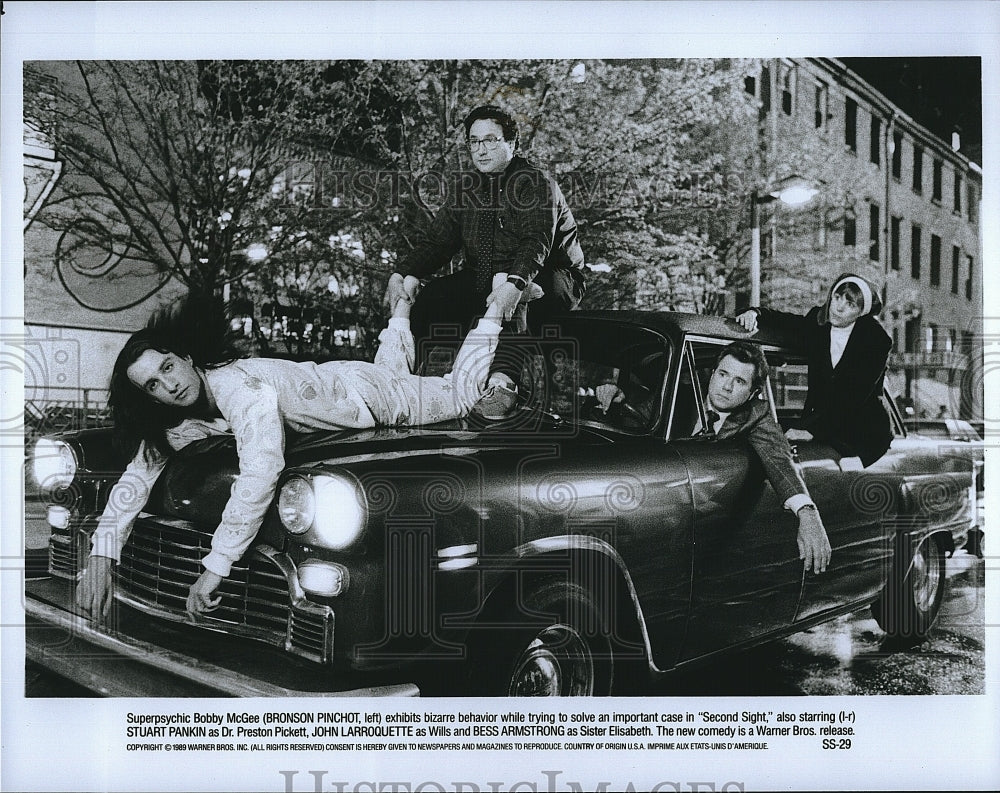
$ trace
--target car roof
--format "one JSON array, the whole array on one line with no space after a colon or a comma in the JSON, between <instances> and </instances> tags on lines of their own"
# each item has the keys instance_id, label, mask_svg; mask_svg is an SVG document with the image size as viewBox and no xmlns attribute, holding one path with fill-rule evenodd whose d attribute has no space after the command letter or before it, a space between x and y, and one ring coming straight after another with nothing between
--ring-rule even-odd
<instances>
[{"instance_id":1,"label":"car roof","mask_svg":"<svg viewBox=\"0 0 1000 793\"><path fill-rule=\"evenodd\" d=\"M649 328L677 341L683 335L701 335L733 341L746 340L795 348L797 340L790 334L784 334L772 329L759 331L753 334L747 333L733 318L719 316L667 311L609 310L578 310L561 316L559 320L574 320L579 321L589 319L611 320Z\"/></svg>"}]
</instances>

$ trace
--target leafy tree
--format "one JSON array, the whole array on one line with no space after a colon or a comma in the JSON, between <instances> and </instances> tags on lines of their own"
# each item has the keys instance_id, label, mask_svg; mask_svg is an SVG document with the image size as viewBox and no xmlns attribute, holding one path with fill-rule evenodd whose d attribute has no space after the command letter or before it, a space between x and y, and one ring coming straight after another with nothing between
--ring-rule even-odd
<instances>
[{"instance_id":1,"label":"leafy tree","mask_svg":"<svg viewBox=\"0 0 1000 793\"><path fill-rule=\"evenodd\" d=\"M72 257L75 247L103 250L206 293L232 292L280 350L366 357L381 320L379 298L397 258L415 243L452 185L451 175L470 168L460 120L473 106L491 101L507 106L519 120L523 151L556 177L574 209L591 273L587 305L719 311L735 241L745 237L745 183L756 133L753 102L743 90L744 61L716 60L576 61L572 60L89 62L44 65L59 72L54 142L67 165L65 178L38 220L66 233L62 255ZM107 282L130 276L130 267L106 271ZM347 345L332 338L335 330L350 331Z\"/></svg>"},{"instance_id":2,"label":"leafy tree","mask_svg":"<svg viewBox=\"0 0 1000 793\"><path fill-rule=\"evenodd\" d=\"M212 293L253 273L260 265L246 256L247 248L266 239L270 253L279 253L297 244L298 233L309 221L308 207L280 199L280 176L319 142L333 150L339 145L364 151L367 142L357 137L357 114L345 113L345 107L364 107L364 86L324 74L325 64L301 61L246 62L142 61L79 62L46 66L59 74L53 134L57 151L67 165L63 182L38 219L54 229L70 233L61 254L71 257L76 249L95 248L177 279L193 292ZM109 280L130 275L127 267L107 274Z\"/></svg>"}]
</instances>

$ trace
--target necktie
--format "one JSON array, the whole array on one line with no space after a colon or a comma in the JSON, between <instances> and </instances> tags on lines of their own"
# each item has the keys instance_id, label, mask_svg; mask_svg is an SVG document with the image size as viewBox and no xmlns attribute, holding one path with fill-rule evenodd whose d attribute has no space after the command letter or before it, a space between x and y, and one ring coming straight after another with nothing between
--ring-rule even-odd
<instances>
[{"instance_id":1,"label":"necktie","mask_svg":"<svg viewBox=\"0 0 1000 793\"><path fill-rule=\"evenodd\" d=\"M476 251L477 257L475 277L475 285L478 294L487 295L492 289L492 280L494 272L494 264L493 260L495 232L495 226L498 215L497 201L494 194L498 185L496 180L485 177L486 185L486 197L484 206L478 209L478 220L476 232Z\"/></svg>"},{"instance_id":2,"label":"necktie","mask_svg":"<svg viewBox=\"0 0 1000 793\"><path fill-rule=\"evenodd\" d=\"M713 410L710 409L706 411L706 425L703 430L703 434L714 436L716 433L715 426L720 418L720 414Z\"/></svg>"}]
</instances>

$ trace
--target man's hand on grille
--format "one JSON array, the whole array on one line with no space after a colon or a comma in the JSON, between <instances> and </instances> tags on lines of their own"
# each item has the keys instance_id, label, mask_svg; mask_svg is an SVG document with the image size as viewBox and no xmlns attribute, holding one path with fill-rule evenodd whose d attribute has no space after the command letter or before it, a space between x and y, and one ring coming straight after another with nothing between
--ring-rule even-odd
<instances>
[{"instance_id":1,"label":"man's hand on grille","mask_svg":"<svg viewBox=\"0 0 1000 793\"><path fill-rule=\"evenodd\" d=\"M91 619L100 622L107 616L112 600L112 584L111 571L114 560L108 557L96 556L91 556L76 591L76 601L82 612Z\"/></svg>"},{"instance_id":2,"label":"man's hand on grille","mask_svg":"<svg viewBox=\"0 0 1000 793\"><path fill-rule=\"evenodd\" d=\"M212 598L212 594L222 581L222 577L206 569L196 582L191 586L187 600L186 607L187 612L195 617L211 611L218 606L221 601L221 595Z\"/></svg>"}]
</instances>

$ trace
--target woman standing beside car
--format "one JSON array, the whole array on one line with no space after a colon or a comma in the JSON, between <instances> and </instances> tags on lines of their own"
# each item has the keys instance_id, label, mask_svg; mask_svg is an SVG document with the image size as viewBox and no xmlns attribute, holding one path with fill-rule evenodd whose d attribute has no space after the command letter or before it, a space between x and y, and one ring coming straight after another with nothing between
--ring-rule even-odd
<instances>
[{"instance_id":1,"label":"woman standing beside car","mask_svg":"<svg viewBox=\"0 0 1000 793\"><path fill-rule=\"evenodd\" d=\"M803 342L808 362L808 391L803 416L798 426L785 433L789 440L818 440L828 443L843 456L859 456L865 468L880 459L888 449L892 439L890 419L881 399L885 372L892 341L875 317L883 308L877 291L864 279L849 272L836 277L824 306L813 307L805 316L756 307L739 314L737 321L747 330L754 333L759 327L779 329Z\"/></svg>"}]
</instances>

